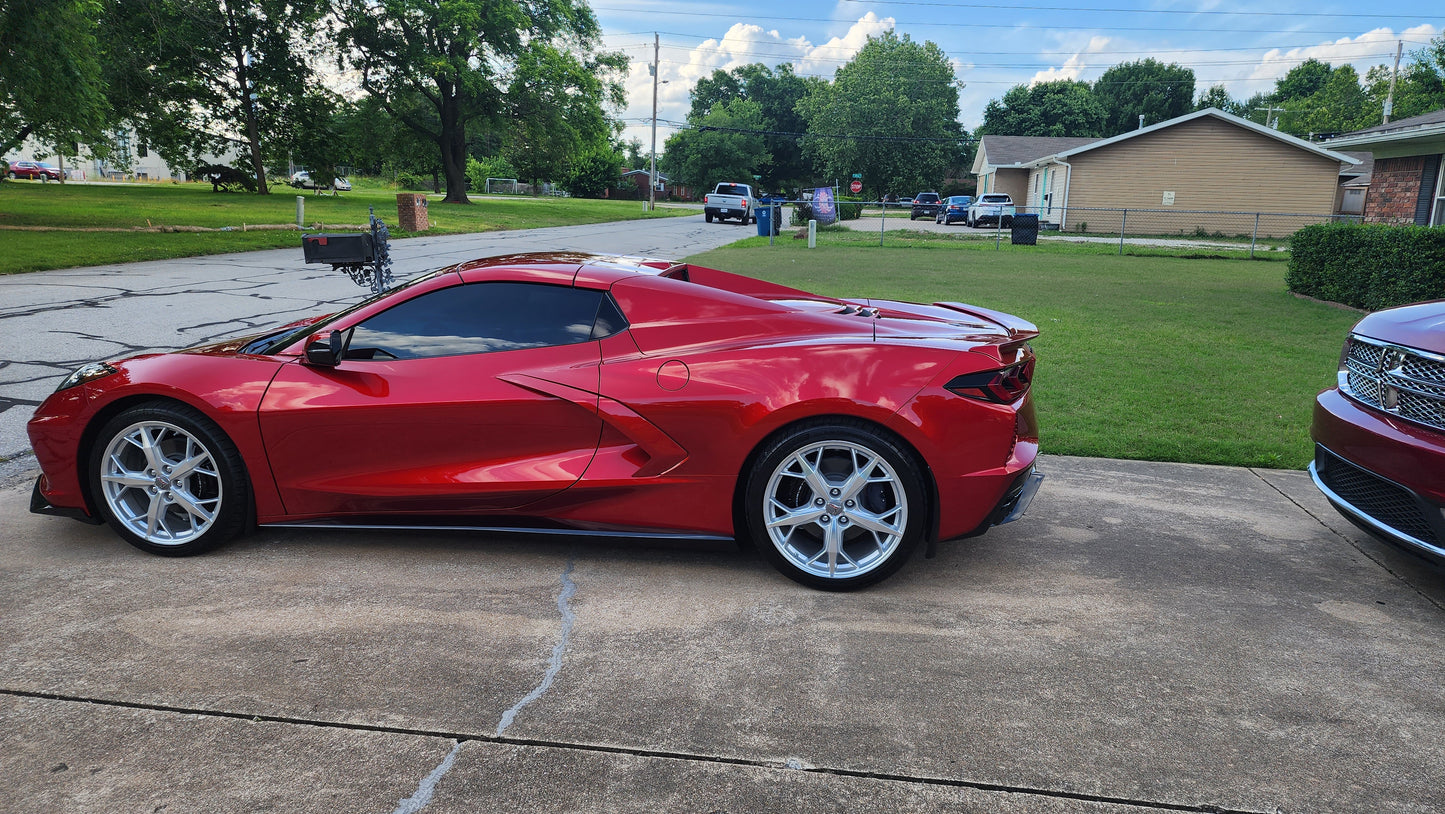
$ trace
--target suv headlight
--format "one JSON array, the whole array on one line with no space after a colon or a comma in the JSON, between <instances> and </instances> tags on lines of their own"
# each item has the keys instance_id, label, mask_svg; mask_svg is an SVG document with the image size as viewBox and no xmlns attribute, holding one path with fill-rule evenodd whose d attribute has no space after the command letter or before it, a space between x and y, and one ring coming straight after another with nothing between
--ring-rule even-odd
<instances>
[{"instance_id":1,"label":"suv headlight","mask_svg":"<svg viewBox=\"0 0 1445 814\"><path fill-rule=\"evenodd\" d=\"M115 368L104 362L93 362L85 365L70 374L57 388L57 392L72 388L119 372Z\"/></svg>"}]
</instances>

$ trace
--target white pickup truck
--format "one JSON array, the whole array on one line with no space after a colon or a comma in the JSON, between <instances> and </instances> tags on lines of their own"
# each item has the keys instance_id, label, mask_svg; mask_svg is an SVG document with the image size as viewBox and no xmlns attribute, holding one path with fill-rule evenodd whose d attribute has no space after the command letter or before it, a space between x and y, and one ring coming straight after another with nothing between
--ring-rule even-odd
<instances>
[{"instance_id":1,"label":"white pickup truck","mask_svg":"<svg viewBox=\"0 0 1445 814\"><path fill-rule=\"evenodd\" d=\"M750 185L724 182L717 184L714 191L704 196L704 212L706 222L710 223L715 219L737 218L744 224L756 221L755 206L756 202Z\"/></svg>"},{"instance_id":2,"label":"white pickup truck","mask_svg":"<svg viewBox=\"0 0 1445 814\"><path fill-rule=\"evenodd\" d=\"M1010 195L997 193L980 195L970 207L967 214L966 223L969 227L976 227L985 224L992 224L1006 228L1011 226L1015 213L1015 208Z\"/></svg>"}]
</instances>

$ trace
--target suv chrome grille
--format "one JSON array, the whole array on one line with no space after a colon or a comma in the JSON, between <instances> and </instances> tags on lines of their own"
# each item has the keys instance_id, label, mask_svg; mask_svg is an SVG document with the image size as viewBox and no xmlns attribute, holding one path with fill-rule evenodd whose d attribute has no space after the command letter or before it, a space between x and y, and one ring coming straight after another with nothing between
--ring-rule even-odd
<instances>
[{"instance_id":1,"label":"suv chrome grille","mask_svg":"<svg viewBox=\"0 0 1445 814\"><path fill-rule=\"evenodd\" d=\"M1399 417L1437 429L1445 430L1445 356L1363 337L1352 335L1346 347L1345 367L1340 376L1341 389L1361 402Z\"/></svg>"}]
</instances>

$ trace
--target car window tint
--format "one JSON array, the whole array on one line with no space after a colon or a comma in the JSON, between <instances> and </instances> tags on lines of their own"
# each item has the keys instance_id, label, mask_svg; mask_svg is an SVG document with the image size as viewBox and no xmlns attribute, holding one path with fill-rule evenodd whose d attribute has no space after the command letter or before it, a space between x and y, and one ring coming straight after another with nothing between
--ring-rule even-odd
<instances>
[{"instance_id":1,"label":"car window tint","mask_svg":"<svg viewBox=\"0 0 1445 814\"><path fill-rule=\"evenodd\" d=\"M610 296L603 296L598 309L597 316L591 339L602 339L620 332L627 327L626 320L616 304Z\"/></svg>"},{"instance_id":2,"label":"car window tint","mask_svg":"<svg viewBox=\"0 0 1445 814\"><path fill-rule=\"evenodd\" d=\"M371 318L356 327L346 356L358 359L410 359L503 351L586 342L593 337L599 306L605 295L600 291L533 283L493 282L448 287L413 298Z\"/></svg>"},{"instance_id":3,"label":"car window tint","mask_svg":"<svg viewBox=\"0 0 1445 814\"><path fill-rule=\"evenodd\" d=\"M731 195L747 195L747 189L734 185L719 185L715 191L716 194Z\"/></svg>"}]
</instances>

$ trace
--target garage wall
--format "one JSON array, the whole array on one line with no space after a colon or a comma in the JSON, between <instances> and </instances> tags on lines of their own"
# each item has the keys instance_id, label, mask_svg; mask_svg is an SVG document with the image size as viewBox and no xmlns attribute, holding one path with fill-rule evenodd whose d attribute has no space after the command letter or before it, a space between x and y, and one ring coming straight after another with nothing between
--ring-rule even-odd
<instances>
[{"instance_id":1,"label":"garage wall","mask_svg":"<svg viewBox=\"0 0 1445 814\"><path fill-rule=\"evenodd\" d=\"M1219 119L1203 117L1071 157L1073 171L1068 203L1071 210L1066 228L1074 230L1087 221L1089 231L1118 231L1119 213L1078 211L1089 208L1121 208L1164 211L1157 213L1129 213L1129 232L1152 231L1161 234L1203 232L1241 233L1246 219L1237 216L1185 215L1184 210L1319 214L1324 221L1334 209L1340 163ZM1288 232L1308 224L1310 219L1292 219ZM1173 192L1173 205L1164 204L1164 192ZM1154 221L1158 228L1144 228Z\"/></svg>"}]
</instances>

